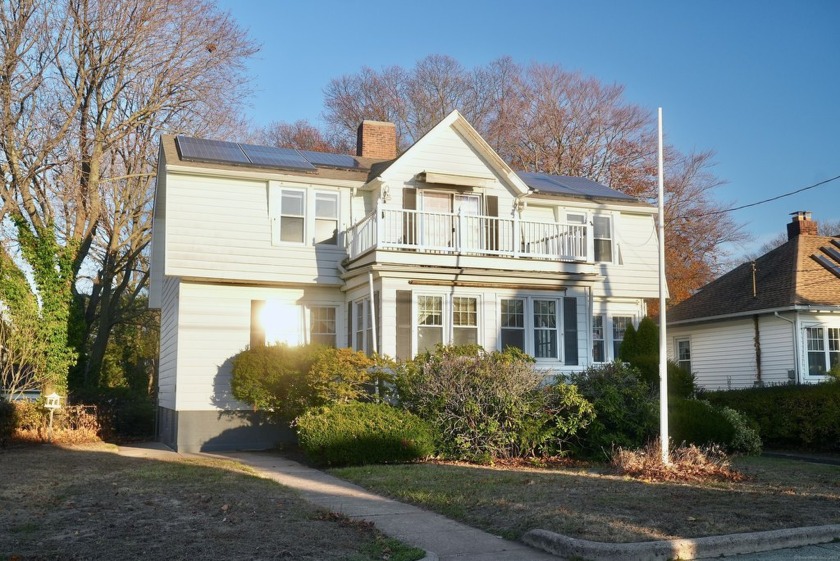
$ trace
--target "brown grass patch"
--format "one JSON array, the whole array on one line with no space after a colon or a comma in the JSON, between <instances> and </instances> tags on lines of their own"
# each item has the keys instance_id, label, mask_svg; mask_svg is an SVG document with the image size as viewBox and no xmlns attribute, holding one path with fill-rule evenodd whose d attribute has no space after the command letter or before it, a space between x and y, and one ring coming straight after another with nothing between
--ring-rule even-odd
<instances>
[{"instance_id":1,"label":"brown grass patch","mask_svg":"<svg viewBox=\"0 0 840 561\"><path fill-rule=\"evenodd\" d=\"M741 482L745 476L732 468L729 456L717 445L701 447L692 445L669 448L670 464L663 464L661 456L663 451L658 439L639 450L626 450L619 447L613 455L611 463L620 474L647 481L690 482L723 481Z\"/></svg>"}]
</instances>

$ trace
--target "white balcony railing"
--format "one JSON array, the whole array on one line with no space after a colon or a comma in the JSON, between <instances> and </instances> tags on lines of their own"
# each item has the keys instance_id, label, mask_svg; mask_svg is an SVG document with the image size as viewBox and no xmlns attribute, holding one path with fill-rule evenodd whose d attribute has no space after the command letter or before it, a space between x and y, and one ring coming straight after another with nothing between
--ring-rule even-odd
<instances>
[{"instance_id":1,"label":"white balcony railing","mask_svg":"<svg viewBox=\"0 0 840 561\"><path fill-rule=\"evenodd\" d=\"M511 218L386 208L381 206L345 232L347 254L352 260L372 249L402 249L421 252L448 254L490 255L581 262L590 261L591 226L584 224L571 224L529 221Z\"/></svg>"}]
</instances>

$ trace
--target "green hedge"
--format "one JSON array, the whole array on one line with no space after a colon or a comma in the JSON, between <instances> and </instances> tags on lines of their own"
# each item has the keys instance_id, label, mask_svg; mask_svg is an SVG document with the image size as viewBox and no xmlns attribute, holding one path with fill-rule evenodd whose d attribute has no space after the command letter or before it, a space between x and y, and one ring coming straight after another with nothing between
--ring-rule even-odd
<instances>
[{"instance_id":1,"label":"green hedge","mask_svg":"<svg viewBox=\"0 0 840 561\"><path fill-rule=\"evenodd\" d=\"M418 417L408 412L383 403L350 402L310 410L296 419L299 444L313 462L320 465L339 466L411 461L431 456L434 451L434 437L431 427Z\"/></svg>"},{"instance_id":2,"label":"green hedge","mask_svg":"<svg viewBox=\"0 0 840 561\"><path fill-rule=\"evenodd\" d=\"M769 448L794 450L840 452L840 383L823 383L812 385L791 385L704 393L704 398L714 404L727 406L741 412L756 423L765 446Z\"/></svg>"},{"instance_id":3,"label":"green hedge","mask_svg":"<svg viewBox=\"0 0 840 561\"><path fill-rule=\"evenodd\" d=\"M676 399L669 402L669 435L676 444L684 442L701 446L715 444L720 445L729 452L737 452L749 454L758 454L761 450L761 440L756 431L742 414L728 407L711 405L708 401L691 399Z\"/></svg>"}]
</instances>

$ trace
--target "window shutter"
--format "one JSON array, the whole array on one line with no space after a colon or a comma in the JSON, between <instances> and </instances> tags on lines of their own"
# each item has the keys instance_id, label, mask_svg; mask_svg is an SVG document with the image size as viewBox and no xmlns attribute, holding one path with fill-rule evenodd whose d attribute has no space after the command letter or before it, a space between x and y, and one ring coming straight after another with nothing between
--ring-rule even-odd
<instances>
[{"instance_id":1,"label":"window shutter","mask_svg":"<svg viewBox=\"0 0 840 561\"><path fill-rule=\"evenodd\" d=\"M250 348L265 346L265 330L260 320L261 313L265 305L265 301L259 300L251 300L251 307L250 334Z\"/></svg>"},{"instance_id":2,"label":"window shutter","mask_svg":"<svg viewBox=\"0 0 840 561\"><path fill-rule=\"evenodd\" d=\"M411 291L396 291L396 357L400 360L408 360L412 358L412 350L411 346L412 334L412 295Z\"/></svg>"},{"instance_id":3,"label":"window shutter","mask_svg":"<svg viewBox=\"0 0 840 561\"><path fill-rule=\"evenodd\" d=\"M564 365L578 365L578 339L577 316L577 298L571 297L565 297L563 301L564 337Z\"/></svg>"},{"instance_id":4,"label":"window shutter","mask_svg":"<svg viewBox=\"0 0 840 561\"><path fill-rule=\"evenodd\" d=\"M403 243L412 245L416 244L416 226L415 221L416 215L412 213L407 213L404 215L403 232ZM403 189L402 198L404 210L416 210L417 206L417 196L416 189L407 187Z\"/></svg>"},{"instance_id":5,"label":"window shutter","mask_svg":"<svg viewBox=\"0 0 840 561\"><path fill-rule=\"evenodd\" d=\"M492 220L488 220L486 224L486 237L489 250L498 251L499 247L499 225L498 221ZM486 211L487 215L493 217L498 217L498 197L488 195L485 199Z\"/></svg>"}]
</instances>

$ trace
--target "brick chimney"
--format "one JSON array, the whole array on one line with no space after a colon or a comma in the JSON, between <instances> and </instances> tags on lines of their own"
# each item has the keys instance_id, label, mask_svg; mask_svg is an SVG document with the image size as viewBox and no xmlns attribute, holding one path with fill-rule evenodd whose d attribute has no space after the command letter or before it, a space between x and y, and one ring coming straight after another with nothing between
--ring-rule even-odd
<instances>
[{"instance_id":1,"label":"brick chimney","mask_svg":"<svg viewBox=\"0 0 840 561\"><path fill-rule=\"evenodd\" d=\"M363 157L388 160L396 158L396 132L394 123L387 122L364 120L359 126L357 132L357 150L356 155Z\"/></svg>"},{"instance_id":2,"label":"brick chimney","mask_svg":"<svg viewBox=\"0 0 840 561\"><path fill-rule=\"evenodd\" d=\"M818 233L817 223L811 219L811 212L805 211L799 211L791 213L792 219L787 225L788 240L791 240L801 235L817 235Z\"/></svg>"}]
</instances>

